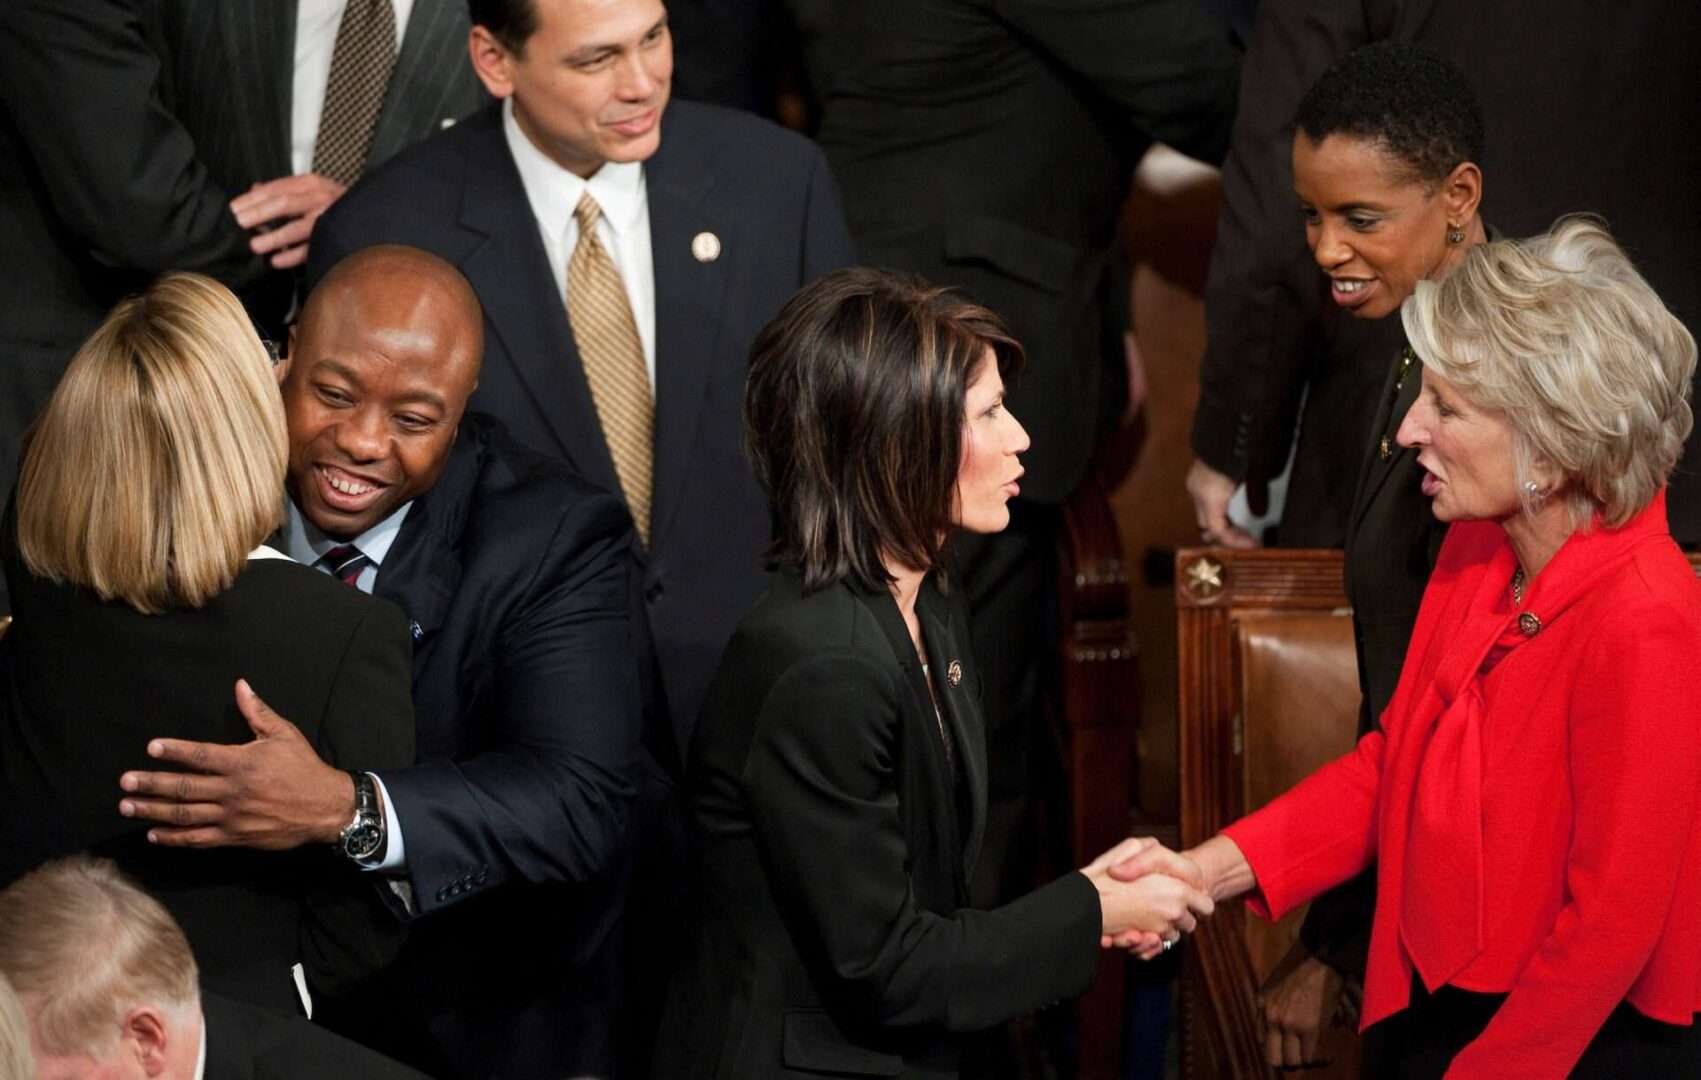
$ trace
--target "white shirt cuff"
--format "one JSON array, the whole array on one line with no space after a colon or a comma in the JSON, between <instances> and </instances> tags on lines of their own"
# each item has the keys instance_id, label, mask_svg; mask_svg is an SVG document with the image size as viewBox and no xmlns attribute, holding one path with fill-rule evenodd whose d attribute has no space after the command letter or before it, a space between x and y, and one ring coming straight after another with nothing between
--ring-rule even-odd
<instances>
[{"instance_id":1,"label":"white shirt cuff","mask_svg":"<svg viewBox=\"0 0 1701 1080\"><path fill-rule=\"evenodd\" d=\"M360 863L363 869L387 872L405 870L405 848L401 824L383 780L376 774L368 774L373 776L382 805L382 810L386 827L386 840L382 857L375 861L367 860Z\"/></svg>"}]
</instances>

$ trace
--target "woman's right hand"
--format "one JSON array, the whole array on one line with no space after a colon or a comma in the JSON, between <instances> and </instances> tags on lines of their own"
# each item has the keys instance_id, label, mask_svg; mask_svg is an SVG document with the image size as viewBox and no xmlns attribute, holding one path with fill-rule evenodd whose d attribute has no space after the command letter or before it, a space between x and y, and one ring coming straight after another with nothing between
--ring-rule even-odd
<instances>
[{"instance_id":1,"label":"woman's right hand","mask_svg":"<svg viewBox=\"0 0 1701 1080\"><path fill-rule=\"evenodd\" d=\"M1101 936L1107 941L1119 938L1130 943L1136 940L1135 934L1155 935L1160 941L1174 941L1180 934L1193 932L1199 917L1210 916L1214 906L1198 880L1189 881L1165 871L1149 873L1133 881L1123 881L1111 876L1108 867L1092 866L1083 871L1098 891L1101 905Z\"/></svg>"}]
</instances>

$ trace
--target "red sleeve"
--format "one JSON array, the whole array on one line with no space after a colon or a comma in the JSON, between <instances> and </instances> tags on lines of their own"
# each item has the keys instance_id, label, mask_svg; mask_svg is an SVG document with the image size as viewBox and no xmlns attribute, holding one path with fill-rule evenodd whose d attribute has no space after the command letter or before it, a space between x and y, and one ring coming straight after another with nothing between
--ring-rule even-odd
<instances>
[{"instance_id":1,"label":"red sleeve","mask_svg":"<svg viewBox=\"0 0 1701 1080\"><path fill-rule=\"evenodd\" d=\"M1628 611L1593 631L1591 648L1577 678L1568 726L1575 819L1565 870L1569 902L1485 1031L1454 1060L1448 1078L1566 1075L1647 964L1668 917L1701 786L1701 700L1680 673L1692 667L1701 647L1695 624L1668 605L1647 604Z\"/></svg>"},{"instance_id":2,"label":"red sleeve","mask_svg":"<svg viewBox=\"0 0 1701 1080\"><path fill-rule=\"evenodd\" d=\"M1223 830L1245 855L1257 881L1256 891L1247 898L1248 907L1263 917L1275 919L1362 871L1374 859L1376 848L1376 811L1385 739L1379 729L1364 735L1354 750L1317 770L1287 793Z\"/></svg>"}]
</instances>

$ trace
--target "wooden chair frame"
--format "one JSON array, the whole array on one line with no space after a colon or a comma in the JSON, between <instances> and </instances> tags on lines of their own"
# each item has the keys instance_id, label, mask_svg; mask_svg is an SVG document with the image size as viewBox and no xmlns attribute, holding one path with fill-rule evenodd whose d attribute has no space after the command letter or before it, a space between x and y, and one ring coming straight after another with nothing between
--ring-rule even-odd
<instances>
[{"instance_id":1,"label":"wooden chair frame","mask_svg":"<svg viewBox=\"0 0 1701 1080\"><path fill-rule=\"evenodd\" d=\"M1199 548L1180 550L1176 558L1179 689L1180 830L1183 846L1198 845L1244 814L1236 621L1243 614L1278 611L1335 611L1346 608L1340 550ZM1186 1077L1268 1078L1277 1075L1265 1063L1263 1028L1255 997L1256 977L1245 946L1247 916L1239 903L1223 904L1190 940L1183 977L1182 1073Z\"/></svg>"},{"instance_id":2,"label":"wooden chair frame","mask_svg":"<svg viewBox=\"0 0 1701 1080\"><path fill-rule=\"evenodd\" d=\"M1139 724L1138 650L1129 621L1129 582L1118 533L1102 478L1094 472L1064 506L1063 529L1058 544L1062 733L1068 778L1069 847L1079 867L1126 837L1134 798L1135 739ZM1103 955L1094 985L1078 1002L1080 1056L1076 1066L1079 1080L1109 1080L1122 1074L1126 957L1113 950Z\"/></svg>"}]
</instances>

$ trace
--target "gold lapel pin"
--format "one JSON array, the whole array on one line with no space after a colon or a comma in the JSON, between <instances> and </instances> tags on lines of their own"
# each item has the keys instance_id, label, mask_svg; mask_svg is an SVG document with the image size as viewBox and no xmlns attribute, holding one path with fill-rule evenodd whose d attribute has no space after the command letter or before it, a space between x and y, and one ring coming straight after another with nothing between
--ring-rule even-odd
<instances>
[{"instance_id":1,"label":"gold lapel pin","mask_svg":"<svg viewBox=\"0 0 1701 1080\"><path fill-rule=\"evenodd\" d=\"M723 247L719 238L714 232L704 231L695 235L691 242L691 251L696 260L702 263L707 263L715 261L721 253Z\"/></svg>"},{"instance_id":2,"label":"gold lapel pin","mask_svg":"<svg viewBox=\"0 0 1701 1080\"><path fill-rule=\"evenodd\" d=\"M947 669L947 680L952 687L956 687L960 684L963 674L962 666L959 660L954 659L949 662Z\"/></svg>"}]
</instances>

